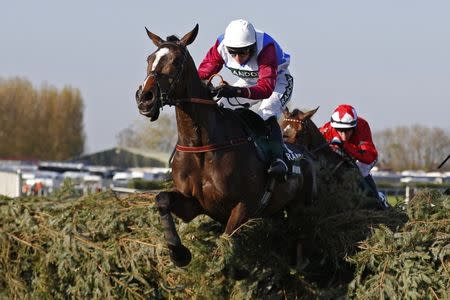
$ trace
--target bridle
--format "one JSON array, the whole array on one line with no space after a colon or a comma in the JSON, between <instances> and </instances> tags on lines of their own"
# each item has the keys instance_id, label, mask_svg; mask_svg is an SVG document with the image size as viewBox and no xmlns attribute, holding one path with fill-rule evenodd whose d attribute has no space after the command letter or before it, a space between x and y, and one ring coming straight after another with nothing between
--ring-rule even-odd
<instances>
[{"instance_id":1,"label":"bridle","mask_svg":"<svg viewBox=\"0 0 450 300\"><path fill-rule=\"evenodd\" d=\"M173 76L159 73L154 71L150 71L148 75L152 75L155 79L158 90L157 100L158 102L158 106L161 108L166 105L176 105L177 103L170 97L174 90L174 89L179 82L184 70L187 59L187 50L179 44L175 42L165 42L160 44L158 48L155 52L159 51L162 48L166 46L174 46L181 51L183 55L183 59L177 73ZM169 83L167 89L162 88L168 85L166 84L160 84L165 77Z\"/></svg>"},{"instance_id":2,"label":"bridle","mask_svg":"<svg viewBox=\"0 0 450 300\"><path fill-rule=\"evenodd\" d=\"M173 94L174 89L180 82L181 77L185 69L185 67L188 57L188 52L183 46L176 42L167 41L161 44L155 52L162 48L166 46L174 46L182 52L183 58L180 66L177 73L173 76L152 71L148 75L152 75L155 79L158 91L157 98L157 105L160 110L166 105L172 106L176 106L182 103L193 103L200 104L217 106L216 101L208 99L198 98L194 97L186 98L174 98L172 94ZM167 77L167 81L170 84L163 84L163 79ZM163 88L168 85L168 88Z\"/></svg>"}]
</instances>

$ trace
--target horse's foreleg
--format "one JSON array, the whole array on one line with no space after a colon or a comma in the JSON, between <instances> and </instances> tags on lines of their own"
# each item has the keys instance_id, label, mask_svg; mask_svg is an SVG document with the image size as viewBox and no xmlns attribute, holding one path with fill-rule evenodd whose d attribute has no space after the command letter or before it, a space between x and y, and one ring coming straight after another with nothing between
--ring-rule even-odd
<instances>
[{"instance_id":1,"label":"horse's foreleg","mask_svg":"<svg viewBox=\"0 0 450 300\"><path fill-rule=\"evenodd\" d=\"M180 267L185 266L191 261L191 253L182 243L175 226L171 212L173 212L178 216L183 219L183 221L188 222L201 212L201 208L195 200L195 199L188 198L177 192L161 192L156 197L156 204L159 212L164 234L170 254L170 256L175 265Z\"/></svg>"},{"instance_id":2,"label":"horse's foreleg","mask_svg":"<svg viewBox=\"0 0 450 300\"><path fill-rule=\"evenodd\" d=\"M248 216L247 207L243 202L239 202L233 209L229 218L227 222L226 228L225 231L226 234L230 234L237 228L242 224L248 220Z\"/></svg>"}]
</instances>

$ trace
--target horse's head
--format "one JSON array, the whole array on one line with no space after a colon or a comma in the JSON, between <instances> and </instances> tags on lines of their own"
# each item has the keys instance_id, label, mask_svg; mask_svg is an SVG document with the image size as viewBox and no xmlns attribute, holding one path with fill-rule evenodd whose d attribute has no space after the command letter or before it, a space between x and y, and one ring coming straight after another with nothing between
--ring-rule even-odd
<instances>
[{"instance_id":1,"label":"horse's head","mask_svg":"<svg viewBox=\"0 0 450 300\"><path fill-rule=\"evenodd\" d=\"M311 120L312 116L315 114L318 109L318 107L315 109L304 113L298 109L294 109L291 113L287 107L283 112L283 118L281 122L281 128L283 133L283 137L285 142L307 146L309 146L313 143L314 135L311 130L314 126L317 130L317 128ZM309 124L312 123L312 125Z\"/></svg>"},{"instance_id":2,"label":"horse's head","mask_svg":"<svg viewBox=\"0 0 450 300\"><path fill-rule=\"evenodd\" d=\"M183 79L186 75L188 69L196 68L192 59L188 52L186 46L192 43L196 38L198 31L198 23L193 30L186 34L180 39L174 36L169 36L166 41L154 34L146 28L147 34L154 44L158 47L156 51L147 57L147 76L143 83L139 87L136 93L136 99L139 112L143 115L150 118L151 121L155 121L159 116L160 108L167 104L174 104L170 101L184 97L186 92L186 83Z\"/></svg>"}]
</instances>

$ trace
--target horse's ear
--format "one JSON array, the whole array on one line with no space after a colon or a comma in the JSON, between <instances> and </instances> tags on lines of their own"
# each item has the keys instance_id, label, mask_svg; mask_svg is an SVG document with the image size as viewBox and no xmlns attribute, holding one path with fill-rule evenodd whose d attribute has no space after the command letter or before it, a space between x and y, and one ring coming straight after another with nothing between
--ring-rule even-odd
<instances>
[{"instance_id":1,"label":"horse's ear","mask_svg":"<svg viewBox=\"0 0 450 300\"><path fill-rule=\"evenodd\" d=\"M198 33L199 26L197 23L193 30L188 33L181 38L181 40L180 40L183 45L186 46L192 43L195 39Z\"/></svg>"},{"instance_id":2,"label":"horse's ear","mask_svg":"<svg viewBox=\"0 0 450 300\"><path fill-rule=\"evenodd\" d=\"M147 34L154 44L155 44L158 48L160 44L164 42L164 40L159 37L160 36L154 34L151 32L145 27Z\"/></svg>"},{"instance_id":3,"label":"horse's ear","mask_svg":"<svg viewBox=\"0 0 450 300\"><path fill-rule=\"evenodd\" d=\"M283 114L285 118L289 118L290 114L289 108L286 106L283 110Z\"/></svg>"},{"instance_id":4,"label":"horse's ear","mask_svg":"<svg viewBox=\"0 0 450 300\"><path fill-rule=\"evenodd\" d=\"M302 119L311 119L315 113L316 113L320 106L316 107L318 108L312 110L305 113L304 114L302 117L304 118Z\"/></svg>"}]
</instances>

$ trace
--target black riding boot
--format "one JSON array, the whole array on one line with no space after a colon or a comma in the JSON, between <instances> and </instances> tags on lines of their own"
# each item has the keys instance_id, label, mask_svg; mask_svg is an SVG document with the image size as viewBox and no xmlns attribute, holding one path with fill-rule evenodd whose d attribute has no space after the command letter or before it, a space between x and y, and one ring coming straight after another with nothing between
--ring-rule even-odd
<instances>
[{"instance_id":1,"label":"black riding boot","mask_svg":"<svg viewBox=\"0 0 450 300\"><path fill-rule=\"evenodd\" d=\"M373 178L370 174L365 177L364 178L364 179L370 188L372 193L376 198L378 195L378 191L376 185L376 184L373 179Z\"/></svg>"},{"instance_id":2,"label":"black riding boot","mask_svg":"<svg viewBox=\"0 0 450 300\"><path fill-rule=\"evenodd\" d=\"M386 208L387 210L390 206L386 198L383 193L379 193L377 189L376 184L372 176L370 174L365 177L364 178L366 182L369 186L373 192L376 198L377 197L378 198L380 203L380 207L385 210Z\"/></svg>"},{"instance_id":3,"label":"black riding boot","mask_svg":"<svg viewBox=\"0 0 450 300\"><path fill-rule=\"evenodd\" d=\"M270 131L269 141L271 146L272 162L268 170L268 174L272 175L279 179L284 179L287 173L288 169L285 163L282 158L283 154L284 141L283 140L281 130L277 120L275 116L273 116L266 120L266 124Z\"/></svg>"}]
</instances>

